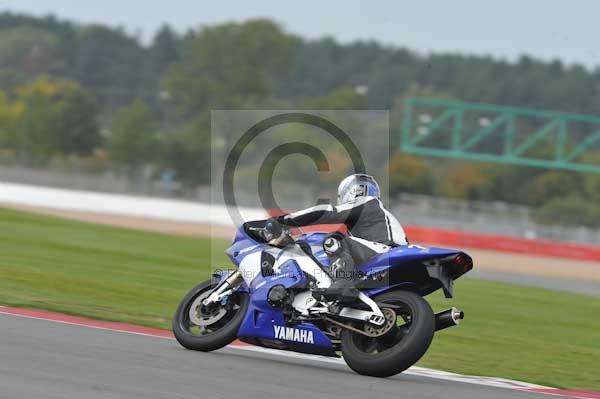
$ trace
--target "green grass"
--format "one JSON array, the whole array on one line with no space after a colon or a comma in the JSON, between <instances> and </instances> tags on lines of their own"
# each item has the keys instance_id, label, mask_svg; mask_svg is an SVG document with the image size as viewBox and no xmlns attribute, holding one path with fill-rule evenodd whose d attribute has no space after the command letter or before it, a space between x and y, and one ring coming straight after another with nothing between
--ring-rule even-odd
<instances>
[{"instance_id":1,"label":"green grass","mask_svg":"<svg viewBox=\"0 0 600 399\"><path fill-rule=\"evenodd\" d=\"M178 302L188 289L209 276L210 253L208 240L170 236L102 226L5 210L0 209L0 303L11 305L41 308L111 320L124 321L169 329L170 317Z\"/></svg>"},{"instance_id":2,"label":"green grass","mask_svg":"<svg viewBox=\"0 0 600 399\"><path fill-rule=\"evenodd\" d=\"M171 316L178 302L188 289L209 275L210 265L209 241L204 239L177 237L88 224L0 209L0 304L40 308L98 318L168 328ZM451 302L436 294L428 297L436 311L454 305L466 311L466 319L461 326L437 333L430 351L418 365L461 373L504 377L553 386L588 389L600 389L600 299L547 290L480 281L458 280L456 286L456 297ZM228 265L222 250L228 245L222 241L213 255L220 265Z\"/></svg>"}]
</instances>

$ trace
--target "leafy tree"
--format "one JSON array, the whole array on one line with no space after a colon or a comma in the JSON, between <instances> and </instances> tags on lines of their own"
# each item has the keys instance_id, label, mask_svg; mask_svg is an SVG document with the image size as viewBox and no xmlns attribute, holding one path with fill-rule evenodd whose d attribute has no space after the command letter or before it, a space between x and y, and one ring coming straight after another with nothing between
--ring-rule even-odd
<instances>
[{"instance_id":1,"label":"leafy tree","mask_svg":"<svg viewBox=\"0 0 600 399\"><path fill-rule=\"evenodd\" d=\"M74 90L66 94L63 100L58 104L56 109L58 121L57 128L57 147L58 151L64 154L69 154L86 155L92 153L102 142L97 114L97 108L96 101L90 93L78 87Z\"/></svg>"},{"instance_id":2,"label":"leafy tree","mask_svg":"<svg viewBox=\"0 0 600 399\"><path fill-rule=\"evenodd\" d=\"M580 187L580 183L577 174L558 171L554 170L550 170L543 173L534 178L529 185L529 197L528 199L529 203L539 205L556 198L564 197L565 193L577 194L581 192Z\"/></svg>"},{"instance_id":3,"label":"leafy tree","mask_svg":"<svg viewBox=\"0 0 600 399\"><path fill-rule=\"evenodd\" d=\"M188 183L209 182L210 148L210 116L207 111L214 109L239 108L249 104L257 104L268 97L270 81L273 75L284 73L290 69L297 40L294 36L285 34L275 23L267 20L252 20L241 24L231 23L205 28L186 37L182 47L180 60L171 66L164 77L165 89L173 95L172 101L182 122L181 132L167 138L167 163L175 169L179 178Z\"/></svg>"},{"instance_id":4,"label":"leafy tree","mask_svg":"<svg viewBox=\"0 0 600 399\"><path fill-rule=\"evenodd\" d=\"M21 120L24 110L24 105L20 102L10 102L6 95L3 91L0 91L0 148L7 148L12 150L16 149L18 126Z\"/></svg>"},{"instance_id":5,"label":"leafy tree","mask_svg":"<svg viewBox=\"0 0 600 399\"><path fill-rule=\"evenodd\" d=\"M148 80L147 87L157 89L161 77L170 65L178 61L180 52L181 40L177 34L167 25L163 25L154 37L151 45L147 52L145 65Z\"/></svg>"},{"instance_id":6,"label":"leafy tree","mask_svg":"<svg viewBox=\"0 0 600 399\"><path fill-rule=\"evenodd\" d=\"M18 102L22 104L23 112L18 130L18 134L15 146L19 154L30 161L43 163L54 155L79 154L89 154L100 141L100 137L96 110L93 100L89 94L72 81L51 79L47 77L42 77L17 89Z\"/></svg>"},{"instance_id":7,"label":"leafy tree","mask_svg":"<svg viewBox=\"0 0 600 399\"><path fill-rule=\"evenodd\" d=\"M56 153L56 115L53 108L53 102L58 100L54 97L49 95L50 92L55 93L55 89L49 81L37 81L21 89L19 98L25 105L25 109L20 126L16 144L18 156L26 162L43 163Z\"/></svg>"},{"instance_id":8,"label":"leafy tree","mask_svg":"<svg viewBox=\"0 0 600 399\"><path fill-rule=\"evenodd\" d=\"M423 194L431 194L434 190L434 183L435 183L433 171L426 159L413 156L401 153L396 153L390 161L389 170L389 191L392 196L405 192Z\"/></svg>"},{"instance_id":9,"label":"leafy tree","mask_svg":"<svg viewBox=\"0 0 600 399\"><path fill-rule=\"evenodd\" d=\"M448 198L463 199L473 199L477 200L484 199L487 191L489 190L491 183L486 168L479 164L465 163L461 162L450 168L448 172L444 174L440 183L440 194Z\"/></svg>"},{"instance_id":10,"label":"leafy tree","mask_svg":"<svg viewBox=\"0 0 600 399\"><path fill-rule=\"evenodd\" d=\"M166 87L172 94L181 116L188 119L198 113L209 109L239 107L253 99L266 97L268 93L268 81L271 74L284 73L291 68L296 38L286 34L273 22L266 20L252 20L241 24L230 23L202 29L198 34L187 38L182 49L181 60L173 65L168 72L165 81Z\"/></svg>"},{"instance_id":11,"label":"leafy tree","mask_svg":"<svg viewBox=\"0 0 600 399\"><path fill-rule=\"evenodd\" d=\"M119 110L110 132L108 143L109 148L112 158L118 162L126 166L132 171L136 171L141 166L152 161L157 154L159 147L159 140L154 123L152 112L148 106L140 100L135 100L133 103Z\"/></svg>"},{"instance_id":12,"label":"leafy tree","mask_svg":"<svg viewBox=\"0 0 600 399\"><path fill-rule=\"evenodd\" d=\"M583 188L586 196L590 202L600 203L600 174L596 173L586 173L581 176ZM588 154L583 157L582 161L593 164L600 164L600 151L596 151Z\"/></svg>"},{"instance_id":13,"label":"leafy tree","mask_svg":"<svg viewBox=\"0 0 600 399\"><path fill-rule=\"evenodd\" d=\"M326 96L306 100L306 106L310 108L327 110L331 109L350 110L360 110L365 108L367 104L366 98L363 94L359 93L356 88L345 86L334 90Z\"/></svg>"},{"instance_id":14,"label":"leafy tree","mask_svg":"<svg viewBox=\"0 0 600 399\"><path fill-rule=\"evenodd\" d=\"M77 47L75 41L75 31L73 25L67 22L58 21L54 16L47 16L42 18L6 13L0 13L0 34L3 39L0 43L0 85L5 89L11 89L31 78L37 74L44 73L59 77L71 77L73 57Z\"/></svg>"},{"instance_id":15,"label":"leafy tree","mask_svg":"<svg viewBox=\"0 0 600 399\"><path fill-rule=\"evenodd\" d=\"M140 89L143 76L140 72L144 61L144 51L136 40L128 36L122 31L99 25L85 26L80 32L78 39L78 50L75 65L75 76L82 85L92 90L98 97L104 107L112 107L131 102L137 96Z\"/></svg>"},{"instance_id":16,"label":"leafy tree","mask_svg":"<svg viewBox=\"0 0 600 399\"><path fill-rule=\"evenodd\" d=\"M163 160L163 164L174 171L178 180L182 181L188 187L193 187L199 184L206 184L210 183L211 165L210 129L201 121L195 121L182 128L181 131L171 134L165 138L165 154Z\"/></svg>"},{"instance_id":17,"label":"leafy tree","mask_svg":"<svg viewBox=\"0 0 600 399\"><path fill-rule=\"evenodd\" d=\"M0 68L11 68L32 75L43 73L47 73L58 68L56 64L61 61L55 57L59 46L58 38L52 33L25 25L3 30L1 31L2 37L0 44Z\"/></svg>"}]
</instances>

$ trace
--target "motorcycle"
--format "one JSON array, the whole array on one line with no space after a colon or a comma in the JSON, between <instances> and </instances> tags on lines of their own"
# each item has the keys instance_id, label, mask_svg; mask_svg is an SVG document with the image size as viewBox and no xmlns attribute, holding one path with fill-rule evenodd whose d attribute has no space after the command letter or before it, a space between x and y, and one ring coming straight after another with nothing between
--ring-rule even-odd
<instances>
[{"instance_id":1,"label":"motorcycle","mask_svg":"<svg viewBox=\"0 0 600 399\"><path fill-rule=\"evenodd\" d=\"M435 332L459 324L465 313L453 307L436 315L423 297L441 288L448 299L453 296L453 281L473 268L472 258L462 251L416 245L396 246L358 266L358 296L351 302L327 299L314 293L331 285L333 281L330 262L322 246L327 232L301 232L294 237L288 229L276 239L265 226L266 220L245 222L237 232L227 254L236 268L230 271L216 271L212 278L197 285L181 301L174 315L172 326L177 341L187 349L202 351L212 351L226 346L236 339L262 347L335 357L341 355L350 368L360 374L379 377L386 377L402 372L414 364L425 354L431 343Z\"/></svg>"}]
</instances>

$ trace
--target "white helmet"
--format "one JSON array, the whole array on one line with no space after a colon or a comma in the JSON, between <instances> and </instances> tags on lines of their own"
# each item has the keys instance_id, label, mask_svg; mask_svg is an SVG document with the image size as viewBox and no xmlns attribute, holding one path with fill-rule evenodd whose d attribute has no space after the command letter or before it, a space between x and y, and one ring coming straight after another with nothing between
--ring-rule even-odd
<instances>
[{"instance_id":1,"label":"white helmet","mask_svg":"<svg viewBox=\"0 0 600 399\"><path fill-rule=\"evenodd\" d=\"M353 174L343 179L338 187L338 198L337 196L338 205L346 203L360 197L370 196L375 197L380 197L380 189L378 184L372 176L364 174Z\"/></svg>"}]
</instances>

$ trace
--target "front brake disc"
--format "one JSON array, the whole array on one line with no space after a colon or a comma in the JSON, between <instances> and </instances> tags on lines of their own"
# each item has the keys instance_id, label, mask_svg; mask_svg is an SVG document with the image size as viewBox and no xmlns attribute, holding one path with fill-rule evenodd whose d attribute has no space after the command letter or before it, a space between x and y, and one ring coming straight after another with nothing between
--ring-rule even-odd
<instances>
[{"instance_id":1,"label":"front brake disc","mask_svg":"<svg viewBox=\"0 0 600 399\"><path fill-rule=\"evenodd\" d=\"M210 292L208 291L201 294L195 299L190 307L189 314L190 321L197 326L205 327L213 324L220 320L226 315L227 311L223 306L217 306L211 309L203 305L202 301L209 296Z\"/></svg>"}]
</instances>

